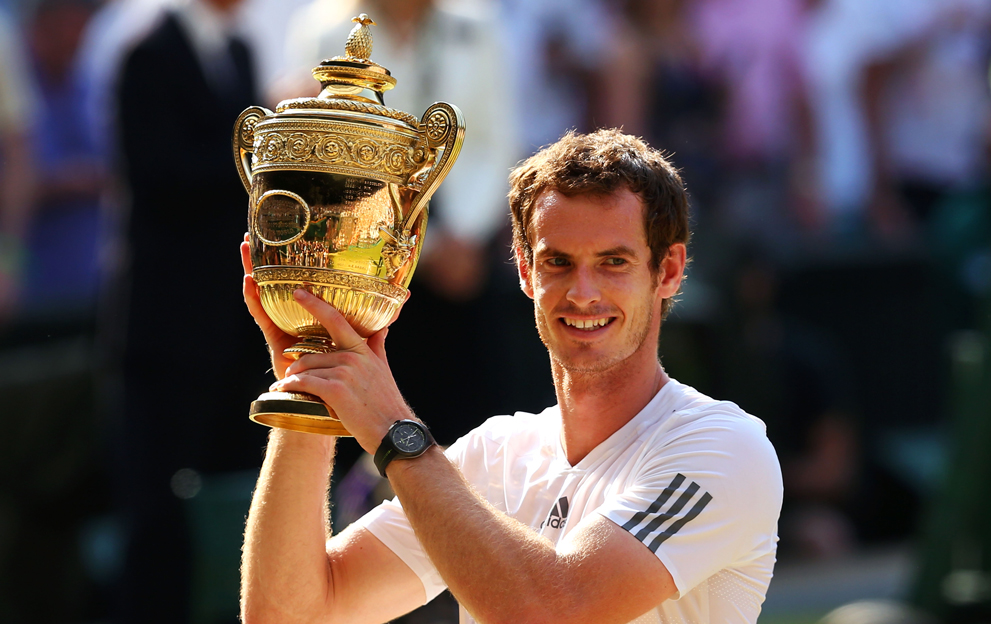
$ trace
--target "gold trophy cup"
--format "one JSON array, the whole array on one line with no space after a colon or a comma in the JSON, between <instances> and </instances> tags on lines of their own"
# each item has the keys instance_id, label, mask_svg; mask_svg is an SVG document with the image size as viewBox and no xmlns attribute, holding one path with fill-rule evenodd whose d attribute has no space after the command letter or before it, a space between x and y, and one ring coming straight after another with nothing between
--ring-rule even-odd
<instances>
[{"instance_id":1,"label":"gold trophy cup","mask_svg":"<svg viewBox=\"0 0 991 624\"><path fill-rule=\"evenodd\" d=\"M370 60L372 42L369 16L362 14L348 37L345 56L325 60L312 72L323 88L318 97L285 100L278 105L275 113L259 106L246 109L235 123L232 142L236 166L249 195L248 229L254 280L259 286L262 305L275 324L301 340L284 352L288 357L327 352L335 348L326 330L292 298L295 290L302 287L333 305L363 337L385 327L405 299L426 230L429 200L451 168L462 146L465 126L461 111L443 101L430 106L419 121L414 115L384 106L383 93L397 84L387 69ZM265 392L251 405L250 418L260 424L299 431L341 436L350 435L331 409L316 396L294 392Z\"/></svg>"}]
</instances>

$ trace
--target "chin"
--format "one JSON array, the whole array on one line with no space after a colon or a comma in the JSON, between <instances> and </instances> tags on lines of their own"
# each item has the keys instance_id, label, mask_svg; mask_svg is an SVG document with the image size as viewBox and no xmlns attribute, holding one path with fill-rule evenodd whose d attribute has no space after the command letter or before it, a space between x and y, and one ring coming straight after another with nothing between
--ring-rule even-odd
<instances>
[{"instance_id":1,"label":"chin","mask_svg":"<svg viewBox=\"0 0 991 624\"><path fill-rule=\"evenodd\" d=\"M580 374L603 373L614 367L626 358L609 357L603 354L591 354L564 356L552 353L552 358L555 363L563 369L569 372Z\"/></svg>"}]
</instances>

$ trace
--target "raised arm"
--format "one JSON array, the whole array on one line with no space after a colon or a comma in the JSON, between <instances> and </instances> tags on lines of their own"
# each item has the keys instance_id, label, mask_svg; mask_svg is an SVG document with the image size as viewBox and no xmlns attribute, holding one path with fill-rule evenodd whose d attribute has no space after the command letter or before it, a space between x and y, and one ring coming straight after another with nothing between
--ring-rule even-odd
<instances>
[{"instance_id":1,"label":"raised arm","mask_svg":"<svg viewBox=\"0 0 991 624\"><path fill-rule=\"evenodd\" d=\"M242 619L246 624L314 622L385 622L424 603L423 587L413 572L391 551L365 529L351 529L331 537L328 507L328 491L336 441L333 437L274 429L270 436L266 456L252 501L246 529L242 571ZM246 242L241 248L245 271L244 294L247 307L264 333L273 354L273 369L280 379L290 361L280 355L295 339L281 332L266 315L258 299L257 289L250 276L251 268Z\"/></svg>"},{"instance_id":2,"label":"raised arm","mask_svg":"<svg viewBox=\"0 0 991 624\"><path fill-rule=\"evenodd\" d=\"M245 624L324 622L373 623L388 621L424 603L423 587L416 575L390 550L366 530L353 527L335 536L330 535L328 504L328 485L333 462L335 438L275 429L271 434L266 457L252 502L247 523L242 570L242 619Z\"/></svg>"},{"instance_id":3,"label":"raised arm","mask_svg":"<svg viewBox=\"0 0 991 624\"><path fill-rule=\"evenodd\" d=\"M662 562L632 536L607 519L595 515L585 519L560 549L528 528L492 507L475 493L455 466L435 447L417 459L393 461L386 471L415 533L442 577L462 604L479 622L626 622L650 610L675 593L675 584ZM286 378L275 387L314 393L330 403L365 450L373 454L393 421L413 417L395 386L384 353L384 333L378 333L363 343L337 312L316 298L298 291L297 300L321 321L343 350L329 354L307 356L289 366ZM350 571L353 557L362 555L350 548L337 559L330 558L331 577L336 564Z\"/></svg>"}]
</instances>

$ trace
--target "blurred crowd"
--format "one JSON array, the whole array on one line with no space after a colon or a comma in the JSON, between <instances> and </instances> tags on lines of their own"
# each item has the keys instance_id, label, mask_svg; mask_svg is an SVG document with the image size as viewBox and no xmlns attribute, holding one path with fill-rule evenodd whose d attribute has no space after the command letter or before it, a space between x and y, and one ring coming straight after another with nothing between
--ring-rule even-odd
<instances>
[{"instance_id":1,"label":"blurred crowd","mask_svg":"<svg viewBox=\"0 0 991 624\"><path fill-rule=\"evenodd\" d=\"M510 257L505 181L511 166L569 130L619 126L669 153L688 183L695 232L685 290L664 327L660 352L671 375L762 417L781 458L786 488L779 558L826 558L882 542L919 537L927 506L938 501L959 435L954 360L969 335L979 350L991 293L991 89L991 0L0 0L0 397L5 441L0 443L0 608L7 622L234 622L237 614L237 551L253 475L260 464L266 430L246 420L247 404L267 386L267 353L241 302L238 245L245 229L246 197L232 161L229 132L241 110L319 91L309 72L320 60L341 54L354 14L367 13L375 20L373 57L399 81L385 104L417 115L437 99L459 105L469 126L461 158L431 203L431 228L405 310L389 336L389 355L400 389L445 444L493 414L540 410L554 401L547 362ZM334 522L345 523L382 496L382 485L355 445L340 444ZM970 477L991 489L987 466Z\"/></svg>"}]
</instances>

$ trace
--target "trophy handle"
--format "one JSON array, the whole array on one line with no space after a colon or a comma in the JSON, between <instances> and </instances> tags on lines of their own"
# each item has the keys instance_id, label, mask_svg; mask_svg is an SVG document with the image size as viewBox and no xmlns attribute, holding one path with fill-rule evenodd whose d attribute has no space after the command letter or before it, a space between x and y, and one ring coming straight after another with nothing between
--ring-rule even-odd
<instances>
[{"instance_id":1,"label":"trophy handle","mask_svg":"<svg viewBox=\"0 0 991 624\"><path fill-rule=\"evenodd\" d=\"M262 119L273 114L270 110L257 106L253 106L244 110L235 122L232 138L232 146L235 164L244 187L250 194L252 177L250 158L249 155L253 153L254 129L257 123Z\"/></svg>"},{"instance_id":2,"label":"trophy handle","mask_svg":"<svg viewBox=\"0 0 991 624\"><path fill-rule=\"evenodd\" d=\"M456 160L463 144L465 129L465 122L461 111L455 106L445 102L436 102L423 113L418 129L418 133L427 150L434 153L435 160L420 190L413 199L410 211L399 230L404 233L415 223L420 213L426 206L433 194L449 172Z\"/></svg>"}]
</instances>

